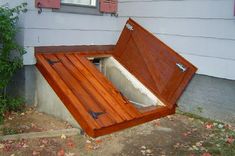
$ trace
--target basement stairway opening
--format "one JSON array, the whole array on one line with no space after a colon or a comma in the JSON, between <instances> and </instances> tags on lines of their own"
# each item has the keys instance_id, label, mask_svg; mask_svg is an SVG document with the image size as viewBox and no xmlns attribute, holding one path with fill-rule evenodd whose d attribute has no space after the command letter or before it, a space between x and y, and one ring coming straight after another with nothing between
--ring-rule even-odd
<instances>
[{"instance_id":1,"label":"basement stairway opening","mask_svg":"<svg viewBox=\"0 0 235 156\"><path fill-rule=\"evenodd\" d=\"M176 103L194 74L197 68L157 38L131 19L129 19L124 28L117 43L113 49L108 50L96 48L92 49L86 48L82 48L73 52L66 52L62 50L57 53L51 52L50 49L47 53L39 52L36 53L37 62L36 66L64 105L86 133L92 137L96 137L108 134L175 113ZM46 91L42 89L41 94Z\"/></svg>"},{"instance_id":2,"label":"basement stairway opening","mask_svg":"<svg viewBox=\"0 0 235 156\"><path fill-rule=\"evenodd\" d=\"M113 57L111 56L109 57L87 57L88 60L94 64L99 71L103 73L103 74L117 89L125 98L137 108L140 109L149 108L157 106L165 106L150 90L146 87L134 76L123 66Z\"/></svg>"}]
</instances>

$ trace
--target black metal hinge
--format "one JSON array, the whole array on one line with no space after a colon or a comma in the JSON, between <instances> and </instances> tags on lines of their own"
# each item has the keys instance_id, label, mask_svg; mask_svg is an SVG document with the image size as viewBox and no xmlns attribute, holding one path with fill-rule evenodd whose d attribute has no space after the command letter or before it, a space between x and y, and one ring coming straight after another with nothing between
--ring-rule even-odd
<instances>
[{"instance_id":1,"label":"black metal hinge","mask_svg":"<svg viewBox=\"0 0 235 156\"><path fill-rule=\"evenodd\" d=\"M62 61L60 60L53 60L47 59L47 62L51 65L55 65L53 64L58 63Z\"/></svg>"},{"instance_id":2,"label":"black metal hinge","mask_svg":"<svg viewBox=\"0 0 235 156\"><path fill-rule=\"evenodd\" d=\"M94 112L90 110L89 109L89 113L93 118L94 119L98 119L98 115L99 116L101 115L105 113L103 112Z\"/></svg>"}]
</instances>

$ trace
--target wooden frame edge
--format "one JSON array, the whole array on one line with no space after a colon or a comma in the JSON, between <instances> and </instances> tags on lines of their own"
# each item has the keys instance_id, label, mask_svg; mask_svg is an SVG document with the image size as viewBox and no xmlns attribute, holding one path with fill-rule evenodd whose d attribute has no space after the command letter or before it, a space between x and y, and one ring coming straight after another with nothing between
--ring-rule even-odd
<instances>
[{"instance_id":1,"label":"wooden frame edge","mask_svg":"<svg viewBox=\"0 0 235 156\"><path fill-rule=\"evenodd\" d=\"M94 131L94 135L91 136L95 138L97 137L113 133L127 128L131 128L131 127L139 125L153 120L156 119L167 116L168 115L175 114L176 107L170 109L166 107L162 107L158 109L157 109L152 113L148 115L143 116L139 118L138 118L125 122L111 126L100 129L98 129Z\"/></svg>"}]
</instances>

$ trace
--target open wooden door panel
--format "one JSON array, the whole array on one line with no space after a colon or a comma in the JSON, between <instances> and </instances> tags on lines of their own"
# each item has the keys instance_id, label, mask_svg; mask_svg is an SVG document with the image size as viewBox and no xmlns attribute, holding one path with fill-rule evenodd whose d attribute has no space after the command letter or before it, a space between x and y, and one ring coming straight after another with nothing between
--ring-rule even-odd
<instances>
[{"instance_id":1,"label":"open wooden door panel","mask_svg":"<svg viewBox=\"0 0 235 156\"><path fill-rule=\"evenodd\" d=\"M170 108L174 107L177 100L196 71L198 69L195 67L181 56L158 39L131 19L128 20L116 46L114 54L115 58L124 66L145 85L165 104Z\"/></svg>"},{"instance_id":2,"label":"open wooden door panel","mask_svg":"<svg viewBox=\"0 0 235 156\"><path fill-rule=\"evenodd\" d=\"M36 53L37 62L36 66L51 86L55 92L83 129L90 136L95 137L107 134L136 125L174 113L176 105L175 104L177 100L196 70L196 68L140 26L130 19L124 29L114 51L104 51L87 53L82 51L71 53L64 52L56 53ZM127 71L135 77L159 99L163 105L158 105L142 108L138 108L126 97L121 92L108 78L89 61L90 57L106 58L111 57L115 58Z\"/></svg>"}]
</instances>

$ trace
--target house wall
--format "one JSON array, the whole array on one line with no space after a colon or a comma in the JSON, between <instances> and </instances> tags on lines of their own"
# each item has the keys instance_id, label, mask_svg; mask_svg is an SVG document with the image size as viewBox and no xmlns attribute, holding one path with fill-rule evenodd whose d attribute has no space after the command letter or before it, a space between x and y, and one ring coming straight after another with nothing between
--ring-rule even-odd
<instances>
[{"instance_id":1,"label":"house wall","mask_svg":"<svg viewBox=\"0 0 235 156\"><path fill-rule=\"evenodd\" d=\"M197 73L177 103L180 110L196 114L213 119L220 120L226 122L235 123L235 69L235 29L234 0L119 0L119 25L123 25L127 18L131 17L146 28L164 42L191 62L198 67Z\"/></svg>"},{"instance_id":2,"label":"house wall","mask_svg":"<svg viewBox=\"0 0 235 156\"><path fill-rule=\"evenodd\" d=\"M157 36L163 41L198 67L198 73L211 76L235 80L235 28L234 4L234 0L141 0L120 0L119 7L119 18L122 22L118 23L122 25L127 17L133 17L138 22Z\"/></svg>"},{"instance_id":3,"label":"house wall","mask_svg":"<svg viewBox=\"0 0 235 156\"><path fill-rule=\"evenodd\" d=\"M53 12L51 9L43 9L42 14L38 15L37 10L34 6L34 0L1 0L0 5L7 3L10 7L25 1L28 3L28 13L21 15L19 23L21 32L17 36L18 42L25 47L28 53L24 57L24 64L27 65L23 70L24 74L19 73L19 75L23 75L25 96L29 103L35 99L31 89L35 87L34 75L30 77L28 73L33 73L33 69L29 66L35 64L34 51L34 46L85 45L92 45L115 44L126 21L130 17L137 21L160 39L186 58L199 68L197 74L178 102L180 109L216 119L235 123L235 90L235 57L235 16L233 16L234 8L234 0L119 0L118 18L108 15L100 16ZM17 76L16 82L23 84Z\"/></svg>"},{"instance_id":4,"label":"house wall","mask_svg":"<svg viewBox=\"0 0 235 156\"><path fill-rule=\"evenodd\" d=\"M73 45L102 45L115 44L119 36L120 31L117 27L118 25L118 21L116 17L108 15L86 15L69 13L65 13L55 12L50 9L43 9L42 13L38 15L38 10L34 4L35 0L21 0L17 1L13 0L3 0L3 2L0 2L0 5L6 3L11 7L21 3L22 2L28 2L28 7L27 5L28 11L22 15L19 22L20 30L21 31L18 35L18 41L27 49L27 53L24 57L24 65L31 65L35 64L34 51L34 46Z\"/></svg>"},{"instance_id":5,"label":"house wall","mask_svg":"<svg viewBox=\"0 0 235 156\"><path fill-rule=\"evenodd\" d=\"M235 71L233 68L235 65L235 16L233 16L234 10L234 0L140 0L119 0L118 12L119 16L118 18L108 15L100 16L53 12L51 9L43 9L42 15L37 13L37 8L34 7L34 0L21 0L17 1L11 0L2 0L0 5L8 2L9 6L13 6L24 2L28 2L28 12L21 16L19 24L22 32L18 34L19 42L24 46L28 52L24 57L24 65L30 65L35 64L34 51L34 46L71 45L90 45L115 44L119 36L124 24L129 17L134 19L163 41L198 67L198 74L202 74L227 79L235 80Z\"/></svg>"}]
</instances>

